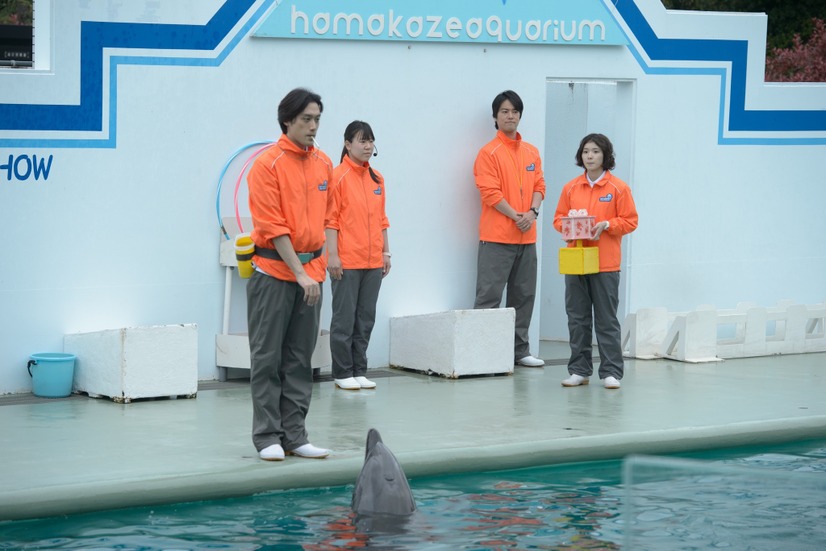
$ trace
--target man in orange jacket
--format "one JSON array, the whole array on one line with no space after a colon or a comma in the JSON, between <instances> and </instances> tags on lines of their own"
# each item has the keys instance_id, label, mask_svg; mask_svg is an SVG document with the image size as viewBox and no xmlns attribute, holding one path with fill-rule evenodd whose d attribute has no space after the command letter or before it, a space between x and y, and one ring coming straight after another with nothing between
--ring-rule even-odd
<instances>
[{"instance_id":1,"label":"man in orange jacket","mask_svg":"<svg viewBox=\"0 0 826 551\"><path fill-rule=\"evenodd\" d=\"M305 425L312 392L311 358L318 337L321 302L321 284L325 278L326 258L323 254L328 185L332 178L332 162L323 152L315 148L315 137L323 107L320 96L299 87L288 93L278 106L278 120L283 133L279 140L256 159L248 175L249 203L253 224L252 238L256 246L253 261L255 269L247 285L249 339L251 358L250 382L253 406L253 442L262 460L283 461L285 453L302 457L325 458L330 452L309 443Z\"/></svg>"},{"instance_id":2,"label":"man in orange jacket","mask_svg":"<svg viewBox=\"0 0 826 551\"><path fill-rule=\"evenodd\" d=\"M523 141L517 130L523 110L523 102L516 92L508 90L497 95L492 102L492 113L497 131L497 136L479 151L474 167L476 185L480 192L482 204L478 258L475 308L494 308L500 305L503 292L507 284L507 306L516 309L514 355L515 364L530 367L542 367L543 361L531 355L528 332L535 299L537 268L536 237L536 222L545 192L545 185L540 156L536 147Z\"/></svg>"}]
</instances>

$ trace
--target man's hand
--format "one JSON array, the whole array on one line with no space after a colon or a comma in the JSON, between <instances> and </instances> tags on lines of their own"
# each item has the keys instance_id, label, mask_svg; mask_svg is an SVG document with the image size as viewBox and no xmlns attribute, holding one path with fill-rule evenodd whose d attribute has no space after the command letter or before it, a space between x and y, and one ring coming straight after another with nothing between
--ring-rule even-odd
<instances>
[{"instance_id":1,"label":"man's hand","mask_svg":"<svg viewBox=\"0 0 826 551\"><path fill-rule=\"evenodd\" d=\"M529 230L533 225L536 220L536 216L534 212L530 210L524 213L517 213L517 217L515 222L519 230L524 233Z\"/></svg>"},{"instance_id":2,"label":"man's hand","mask_svg":"<svg viewBox=\"0 0 826 551\"><path fill-rule=\"evenodd\" d=\"M304 291L304 300L308 306L314 306L321 298L320 284L310 277L305 273L298 275L297 276L297 283L301 286Z\"/></svg>"}]
</instances>

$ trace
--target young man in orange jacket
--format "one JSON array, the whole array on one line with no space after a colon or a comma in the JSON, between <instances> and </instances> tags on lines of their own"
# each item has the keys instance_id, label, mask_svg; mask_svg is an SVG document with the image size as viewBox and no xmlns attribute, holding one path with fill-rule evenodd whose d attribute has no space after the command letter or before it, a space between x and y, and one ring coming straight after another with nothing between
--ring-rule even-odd
<instances>
[{"instance_id":1,"label":"young man in orange jacket","mask_svg":"<svg viewBox=\"0 0 826 551\"><path fill-rule=\"evenodd\" d=\"M312 458L325 458L330 452L309 443L305 425L312 392L311 358L318 337L321 302L321 284L325 278L326 256L322 254L325 241L324 227L328 186L332 178L332 164L328 156L313 146L323 106L319 95L299 87L288 93L278 106L278 120L283 133L279 140L256 159L248 175L249 203L253 224L252 238L256 247L253 259L255 269L247 285L249 339L251 358L250 382L253 406L253 442L262 460L282 461L286 454Z\"/></svg>"},{"instance_id":2,"label":"young man in orange jacket","mask_svg":"<svg viewBox=\"0 0 826 551\"><path fill-rule=\"evenodd\" d=\"M523 141L517 130L523 110L523 102L516 92L508 90L496 95L492 104L492 113L497 131L497 136L479 151L474 167L476 185L480 192L482 204L478 258L475 308L495 308L500 305L503 292L507 284L507 306L516 309L514 357L515 364L530 367L542 367L543 361L531 355L528 332L535 299L537 268L536 237L536 222L545 192L545 185L540 156L536 147Z\"/></svg>"}]
</instances>

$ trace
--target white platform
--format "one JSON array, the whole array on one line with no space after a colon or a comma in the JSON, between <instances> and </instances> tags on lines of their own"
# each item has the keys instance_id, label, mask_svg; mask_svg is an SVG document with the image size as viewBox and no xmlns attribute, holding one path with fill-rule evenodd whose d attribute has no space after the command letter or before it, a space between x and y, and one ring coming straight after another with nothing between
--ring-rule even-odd
<instances>
[{"instance_id":1,"label":"white platform","mask_svg":"<svg viewBox=\"0 0 826 551\"><path fill-rule=\"evenodd\" d=\"M237 270L234 241L236 235L242 231L234 217L224 217L221 222L231 239L227 240L224 236L219 236L219 262L225 269L224 315L222 333L216 335L216 365L219 370L219 380L226 381L228 368L250 370L250 354L248 333L230 332L230 318L232 287L233 283L245 284L245 280L233 275ZM331 373L332 361L331 357L329 331L321 330L318 340L311 359L311 368L318 373ZM249 232L252 228L252 220L248 217L241 217L241 223L245 231Z\"/></svg>"},{"instance_id":2,"label":"white platform","mask_svg":"<svg viewBox=\"0 0 826 551\"><path fill-rule=\"evenodd\" d=\"M514 367L514 344L515 312L514 308L500 308L477 310L455 310L437 313L390 318L390 366L397 367L454 378L470 375L493 374L512 374Z\"/></svg>"},{"instance_id":3,"label":"white platform","mask_svg":"<svg viewBox=\"0 0 826 551\"><path fill-rule=\"evenodd\" d=\"M774 355L826 352L826 302L812 305L795 304L791 301L781 301L776 306L767 308L750 303L739 303L734 310L717 309L710 305L703 305L688 313L667 313L664 308L647 308L628 315L623 324L622 337L623 351L626 356L645 359L660 357L692 363L719 361L725 359Z\"/></svg>"},{"instance_id":4,"label":"white platform","mask_svg":"<svg viewBox=\"0 0 826 551\"><path fill-rule=\"evenodd\" d=\"M250 352L248 334L217 334L216 339L216 360L218 368L250 369ZM322 330L315 347L311 360L311 369L318 369L322 372L331 371L331 359L329 330Z\"/></svg>"},{"instance_id":5,"label":"white platform","mask_svg":"<svg viewBox=\"0 0 826 551\"><path fill-rule=\"evenodd\" d=\"M77 355L73 390L86 393L94 397L108 397L117 402L128 403L135 399L160 397L195 396L198 388L197 349L197 324L186 324L124 328L64 335L64 351Z\"/></svg>"}]
</instances>

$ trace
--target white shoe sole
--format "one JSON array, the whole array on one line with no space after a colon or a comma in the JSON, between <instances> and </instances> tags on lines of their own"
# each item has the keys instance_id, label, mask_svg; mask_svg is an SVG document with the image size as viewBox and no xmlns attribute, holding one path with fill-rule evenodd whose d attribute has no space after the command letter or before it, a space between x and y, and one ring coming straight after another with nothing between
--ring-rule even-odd
<instances>
[{"instance_id":1,"label":"white shoe sole","mask_svg":"<svg viewBox=\"0 0 826 551\"><path fill-rule=\"evenodd\" d=\"M337 387L343 390L359 390L362 388L354 378L351 384L344 385L340 384L338 380L334 380L336 387ZM343 380L349 380L348 378Z\"/></svg>"},{"instance_id":2,"label":"white shoe sole","mask_svg":"<svg viewBox=\"0 0 826 551\"><path fill-rule=\"evenodd\" d=\"M323 459L329 457L329 452L322 455L305 455L293 452L294 451L286 451L286 455L310 459Z\"/></svg>"},{"instance_id":3,"label":"white shoe sole","mask_svg":"<svg viewBox=\"0 0 826 551\"><path fill-rule=\"evenodd\" d=\"M283 461L285 457L283 450L279 446L280 453L269 455L261 455L264 451L271 447L278 447L274 445L259 451L259 455L260 459L267 461Z\"/></svg>"},{"instance_id":4,"label":"white shoe sole","mask_svg":"<svg viewBox=\"0 0 826 551\"><path fill-rule=\"evenodd\" d=\"M260 456L259 454L260 459L267 461L282 461L286 458L280 456L266 457Z\"/></svg>"},{"instance_id":5,"label":"white shoe sole","mask_svg":"<svg viewBox=\"0 0 826 551\"><path fill-rule=\"evenodd\" d=\"M574 387L580 386L584 386L589 384L589 378L588 380L587 378L582 381L578 383L570 383L566 381L568 380L561 382L562 386L571 388Z\"/></svg>"},{"instance_id":6,"label":"white shoe sole","mask_svg":"<svg viewBox=\"0 0 826 551\"><path fill-rule=\"evenodd\" d=\"M375 382L367 380L367 382L363 383L362 381L358 381L358 378L356 378L360 386L360 388L365 389L372 389L376 388L377 384Z\"/></svg>"}]
</instances>

